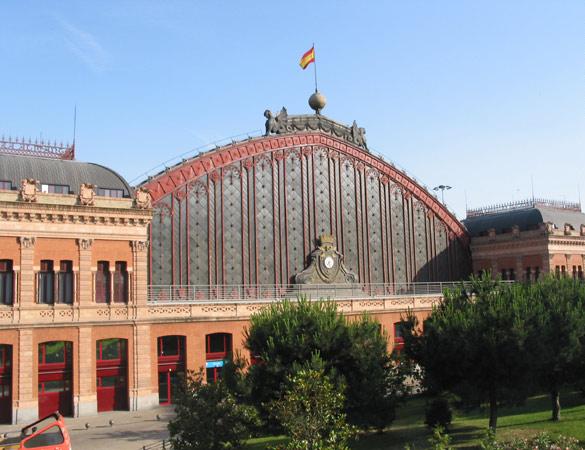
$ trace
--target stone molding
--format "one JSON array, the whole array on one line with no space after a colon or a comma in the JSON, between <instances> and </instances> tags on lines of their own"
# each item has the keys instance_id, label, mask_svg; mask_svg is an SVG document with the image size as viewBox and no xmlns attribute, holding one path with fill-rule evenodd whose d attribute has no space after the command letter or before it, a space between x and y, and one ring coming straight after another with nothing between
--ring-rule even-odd
<instances>
[{"instance_id":1,"label":"stone molding","mask_svg":"<svg viewBox=\"0 0 585 450\"><path fill-rule=\"evenodd\" d=\"M164 303L158 304L153 302L142 305L125 304L93 304L85 306L73 305L40 305L0 307L0 325L4 328L42 328L48 325L77 326L88 326L139 323L168 323L169 320L191 322L203 321L208 322L212 316L212 321L231 320L248 320L251 315L273 304L273 300L265 301L257 301L221 302L203 302L182 304ZM380 298L360 298L335 300L343 314L383 313L403 313L409 309L415 311L430 311L434 305L442 302L442 296L434 294L417 296L396 296Z\"/></svg>"}]
</instances>

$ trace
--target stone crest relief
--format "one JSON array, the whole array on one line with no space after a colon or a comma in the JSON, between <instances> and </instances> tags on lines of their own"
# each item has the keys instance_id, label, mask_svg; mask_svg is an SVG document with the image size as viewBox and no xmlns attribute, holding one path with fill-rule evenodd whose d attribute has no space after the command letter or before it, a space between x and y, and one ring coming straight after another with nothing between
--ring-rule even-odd
<instances>
[{"instance_id":1,"label":"stone crest relief","mask_svg":"<svg viewBox=\"0 0 585 450\"><path fill-rule=\"evenodd\" d=\"M145 188L139 187L141 188L136 189L135 194L135 204L137 208L142 209L148 209L152 208L152 198L150 192Z\"/></svg>"},{"instance_id":2,"label":"stone crest relief","mask_svg":"<svg viewBox=\"0 0 585 450\"><path fill-rule=\"evenodd\" d=\"M28 178L30 179L25 179L21 180L21 186L19 192L22 200L26 202L37 202L38 185L38 181L32 178Z\"/></svg>"},{"instance_id":3,"label":"stone crest relief","mask_svg":"<svg viewBox=\"0 0 585 450\"><path fill-rule=\"evenodd\" d=\"M358 282L355 274L349 272L343 263L343 256L336 248L335 238L330 235L321 235L319 239L319 246L311 253L309 265L301 272L295 276L295 284L345 284Z\"/></svg>"},{"instance_id":4,"label":"stone crest relief","mask_svg":"<svg viewBox=\"0 0 585 450\"><path fill-rule=\"evenodd\" d=\"M95 199L95 186L91 184L83 183L80 187L79 197L79 201L81 205L88 206L93 206Z\"/></svg>"}]
</instances>

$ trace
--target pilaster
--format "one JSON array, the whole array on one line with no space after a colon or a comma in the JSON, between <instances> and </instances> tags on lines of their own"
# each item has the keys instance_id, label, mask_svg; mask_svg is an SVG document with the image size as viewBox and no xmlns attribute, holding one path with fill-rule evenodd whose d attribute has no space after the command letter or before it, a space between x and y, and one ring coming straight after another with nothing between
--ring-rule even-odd
<instances>
[{"instance_id":1,"label":"pilaster","mask_svg":"<svg viewBox=\"0 0 585 450\"><path fill-rule=\"evenodd\" d=\"M93 239L78 239L77 241L79 249L79 282L77 299L80 305L87 305L93 303L93 273L91 269L92 263L92 249Z\"/></svg>"},{"instance_id":2,"label":"pilaster","mask_svg":"<svg viewBox=\"0 0 585 450\"><path fill-rule=\"evenodd\" d=\"M17 300L20 306L35 304L35 288L34 259L34 249L36 241L36 237L19 237L21 262L20 265L20 296Z\"/></svg>"},{"instance_id":3,"label":"pilaster","mask_svg":"<svg viewBox=\"0 0 585 450\"><path fill-rule=\"evenodd\" d=\"M89 327L81 327L78 329L79 349L78 368L77 372L78 392L74 399L75 413L75 417L93 415L97 414L97 404L96 385L95 378L96 374L95 363L95 345L92 338L92 329Z\"/></svg>"},{"instance_id":4,"label":"pilaster","mask_svg":"<svg viewBox=\"0 0 585 450\"><path fill-rule=\"evenodd\" d=\"M33 342L32 329L19 329L19 335L17 363L19 368L18 373L18 386L19 398L16 404L16 410L13 416L15 424L27 423L37 419L38 415L38 401L33 396L33 384L36 380L33 373Z\"/></svg>"},{"instance_id":5,"label":"pilaster","mask_svg":"<svg viewBox=\"0 0 585 450\"><path fill-rule=\"evenodd\" d=\"M153 391L152 387L151 372L152 368L151 353L151 340L150 325L139 325L135 326L134 335L134 387L130 393L131 401L131 410L140 410L152 408L158 405L158 393Z\"/></svg>"},{"instance_id":6,"label":"pilaster","mask_svg":"<svg viewBox=\"0 0 585 450\"><path fill-rule=\"evenodd\" d=\"M131 274L132 284L130 303L139 306L146 306L147 300L148 278L147 280L148 273L147 258L149 243L148 241L132 241L133 266L133 270Z\"/></svg>"}]
</instances>

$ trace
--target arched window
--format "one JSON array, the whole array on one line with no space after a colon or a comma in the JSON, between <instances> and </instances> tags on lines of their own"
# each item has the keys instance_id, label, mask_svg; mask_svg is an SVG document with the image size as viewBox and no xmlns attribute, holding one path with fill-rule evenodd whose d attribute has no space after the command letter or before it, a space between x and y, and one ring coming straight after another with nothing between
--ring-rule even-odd
<instances>
[{"instance_id":1,"label":"arched window","mask_svg":"<svg viewBox=\"0 0 585 450\"><path fill-rule=\"evenodd\" d=\"M128 301L128 278L127 263L122 261L118 261L115 263L114 282L114 302L127 303Z\"/></svg>"},{"instance_id":2,"label":"arched window","mask_svg":"<svg viewBox=\"0 0 585 450\"><path fill-rule=\"evenodd\" d=\"M206 336L206 374L208 382L217 381L221 376L225 360L231 357L232 349L232 335L227 333L214 333Z\"/></svg>"},{"instance_id":3,"label":"arched window","mask_svg":"<svg viewBox=\"0 0 585 450\"><path fill-rule=\"evenodd\" d=\"M394 351L398 352L399 353L404 347L404 331L402 322L398 322L394 323Z\"/></svg>"},{"instance_id":4,"label":"arched window","mask_svg":"<svg viewBox=\"0 0 585 450\"><path fill-rule=\"evenodd\" d=\"M159 403L164 405L172 403L175 390L178 383L184 375L185 369L185 336L169 335L171 336L162 336L158 338L157 346L158 366Z\"/></svg>"},{"instance_id":5,"label":"arched window","mask_svg":"<svg viewBox=\"0 0 585 450\"><path fill-rule=\"evenodd\" d=\"M13 296L14 288L14 283L13 260L0 260L0 304L7 305L12 305L14 300Z\"/></svg>"},{"instance_id":6,"label":"arched window","mask_svg":"<svg viewBox=\"0 0 585 450\"><path fill-rule=\"evenodd\" d=\"M55 299L54 297L55 285L55 274L52 260L41 260L40 271L38 274L38 303L49 304L53 304Z\"/></svg>"},{"instance_id":7,"label":"arched window","mask_svg":"<svg viewBox=\"0 0 585 450\"><path fill-rule=\"evenodd\" d=\"M110 279L109 262L107 261L99 261L97 264L97 270L95 276L95 301L98 303L109 303L111 299Z\"/></svg>"}]
</instances>

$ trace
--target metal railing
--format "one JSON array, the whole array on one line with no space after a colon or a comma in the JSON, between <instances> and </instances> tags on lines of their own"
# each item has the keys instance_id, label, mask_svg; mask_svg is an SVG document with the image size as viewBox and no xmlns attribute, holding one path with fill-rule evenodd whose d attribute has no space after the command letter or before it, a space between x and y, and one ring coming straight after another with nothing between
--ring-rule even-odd
<instances>
[{"instance_id":1,"label":"metal railing","mask_svg":"<svg viewBox=\"0 0 585 450\"><path fill-rule=\"evenodd\" d=\"M142 446L139 450L172 450L172 448L171 444L169 440L165 440L151 444Z\"/></svg>"},{"instance_id":2,"label":"metal railing","mask_svg":"<svg viewBox=\"0 0 585 450\"><path fill-rule=\"evenodd\" d=\"M312 299L370 299L406 296L440 295L447 289L457 286L461 282L415 282L411 283L395 283L377 284L357 283L353 284L323 285L152 285L148 287L147 300L151 303L191 303L249 301L277 301L285 299L295 299L299 296L306 296Z\"/></svg>"}]
</instances>

